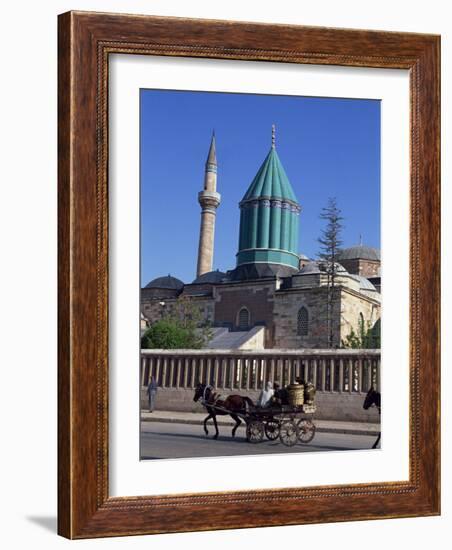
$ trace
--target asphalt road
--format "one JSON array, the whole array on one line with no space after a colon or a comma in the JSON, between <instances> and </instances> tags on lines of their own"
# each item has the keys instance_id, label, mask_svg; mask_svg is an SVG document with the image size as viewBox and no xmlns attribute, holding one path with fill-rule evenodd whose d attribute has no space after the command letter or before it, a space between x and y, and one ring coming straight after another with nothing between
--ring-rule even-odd
<instances>
[{"instance_id":1,"label":"asphalt road","mask_svg":"<svg viewBox=\"0 0 452 550\"><path fill-rule=\"evenodd\" d=\"M279 439L272 441L265 439L259 443L248 443L245 438L245 428L238 428L235 439L231 437L231 428L227 426L219 426L220 434L218 440L212 440L213 426L209 431L209 437L205 436L201 425L151 422L141 422L141 459L181 458L206 457L281 453L343 451L361 449L370 449L375 441L375 436L370 436L328 433L317 433L311 443L307 444L298 443L292 447L288 447L281 443Z\"/></svg>"}]
</instances>

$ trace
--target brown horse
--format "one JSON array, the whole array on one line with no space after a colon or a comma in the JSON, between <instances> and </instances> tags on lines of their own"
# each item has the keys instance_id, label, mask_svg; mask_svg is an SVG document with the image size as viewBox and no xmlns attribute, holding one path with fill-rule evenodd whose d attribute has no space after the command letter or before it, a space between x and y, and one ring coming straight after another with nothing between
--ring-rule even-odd
<instances>
[{"instance_id":1,"label":"brown horse","mask_svg":"<svg viewBox=\"0 0 452 550\"><path fill-rule=\"evenodd\" d=\"M380 416L381 414L381 394L371 387L366 395L363 405L364 410L368 410L374 404L378 410ZM376 449L381 437L381 432L379 432L377 439L372 447L374 449Z\"/></svg>"},{"instance_id":2,"label":"brown horse","mask_svg":"<svg viewBox=\"0 0 452 550\"><path fill-rule=\"evenodd\" d=\"M196 386L193 401L198 402L200 399L202 404L206 409L208 414L204 421L204 430L206 435L208 435L207 422L212 417L216 432L213 438L217 439L219 435L218 424L217 426L216 415L230 415L236 423L232 430L233 438L237 429L241 423L240 417L236 413L246 414L247 408L255 406L251 399L245 396L235 395L231 395L221 400L213 391L212 386L200 383Z\"/></svg>"}]
</instances>

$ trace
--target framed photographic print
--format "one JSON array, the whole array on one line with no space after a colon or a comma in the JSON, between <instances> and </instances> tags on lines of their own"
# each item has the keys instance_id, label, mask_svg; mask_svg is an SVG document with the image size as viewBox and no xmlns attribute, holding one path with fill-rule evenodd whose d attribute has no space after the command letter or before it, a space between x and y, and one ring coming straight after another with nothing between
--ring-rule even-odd
<instances>
[{"instance_id":1,"label":"framed photographic print","mask_svg":"<svg viewBox=\"0 0 452 550\"><path fill-rule=\"evenodd\" d=\"M439 36L81 12L69 12L59 17L59 534L75 538L264 526L439 514Z\"/></svg>"}]
</instances>

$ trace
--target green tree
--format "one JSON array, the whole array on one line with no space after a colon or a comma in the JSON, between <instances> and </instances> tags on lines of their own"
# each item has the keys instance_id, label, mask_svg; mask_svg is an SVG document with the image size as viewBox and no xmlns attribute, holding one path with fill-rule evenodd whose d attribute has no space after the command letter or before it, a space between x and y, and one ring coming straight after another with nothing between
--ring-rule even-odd
<instances>
[{"instance_id":1,"label":"green tree","mask_svg":"<svg viewBox=\"0 0 452 550\"><path fill-rule=\"evenodd\" d=\"M326 221L326 225L318 239L320 246L319 256L325 263L325 268L327 275L327 323L328 347L333 348L333 323L332 323L334 292L338 266L336 260L342 244L341 236L341 232L343 228L341 212L337 204L337 199L331 196L328 200L327 206L322 209L320 216L321 219Z\"/></svg>"},{"instance_id":2,"label":"green tree","mask_svg":"<svg viewBox=\"0 0 452 550\"><path fill-rule=\"evenodd\" d=\"M200 310L187 298L180 298L174 308L169 313L163 314L162 319L152 324L143 335L141 339L141 347L144 349L200 349L211 339L212 333L210 325L207 321L203 320Z\"/></svg>"}]
</instances>

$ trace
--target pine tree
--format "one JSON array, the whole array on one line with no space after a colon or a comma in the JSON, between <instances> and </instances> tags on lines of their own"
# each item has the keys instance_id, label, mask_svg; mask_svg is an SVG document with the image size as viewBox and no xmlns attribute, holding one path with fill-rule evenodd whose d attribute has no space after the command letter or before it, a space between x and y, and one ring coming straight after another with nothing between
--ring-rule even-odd
<instances>
[{"instance_id":1,"label":"pine tree","mask_svg":"<svg viewBox=\"0 0 452 550\"><path fill-rule=\"evenodd\" d=\"M342 244L341 236L341 232L343 228L341 212L337 204L336 197L328 198L327 206L322 209L320 216L321 219L326 221L325 229L322 230L321 237L317 240L320 244L320 251L319 256L325 263L325 268L327 275L327 323L328 347L333 348L333 325L332 320L334 301L334 290L337 274L337 270L338 266L336 260Z\"/></svg>"}]
</instances>

